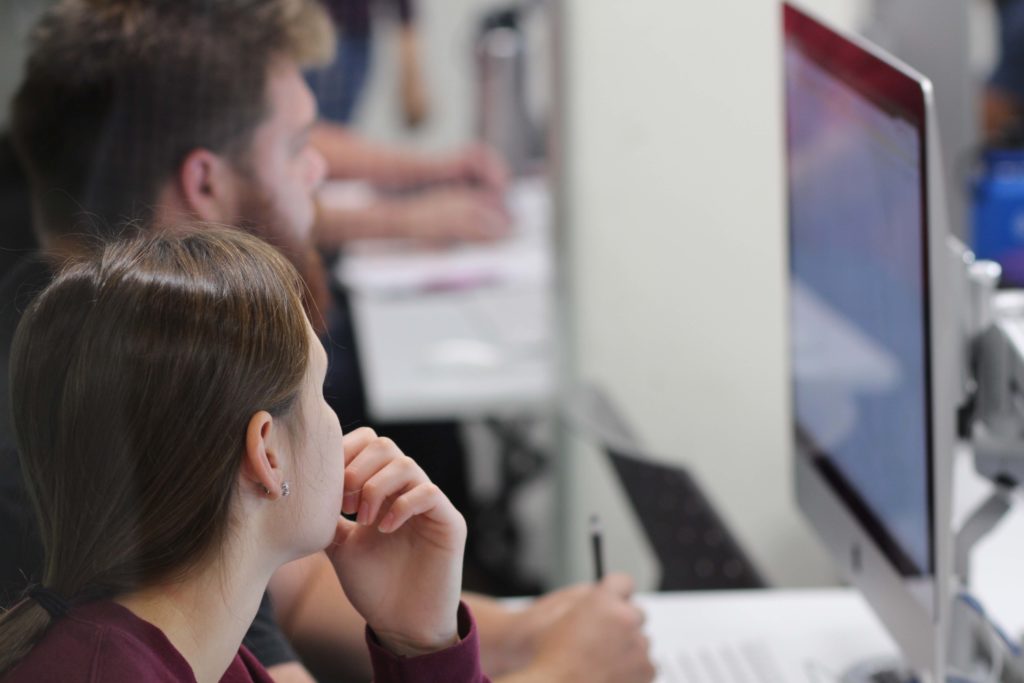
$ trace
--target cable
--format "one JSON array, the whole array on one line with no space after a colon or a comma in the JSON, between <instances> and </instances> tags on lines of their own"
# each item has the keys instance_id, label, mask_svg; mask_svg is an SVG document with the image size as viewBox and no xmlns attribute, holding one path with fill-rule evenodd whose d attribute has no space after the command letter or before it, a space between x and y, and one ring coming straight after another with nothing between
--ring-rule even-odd
<instances>
[{"instance_id":1,"label":"cable","mask_svg":"<svg viewBox=\"0 0 1024 683\"><path fill-rule=\"evenodd\" d=\"M1000 626L993 621L988 615L986 610L978 599L966 591L961 591L957 597L976 612L984 621L988 625L992 628L998 637L1010 652L1014 658L1020 658L1024 653L1020 644L1011 639Z\"/></svg>"},{"instance_id":2,"label":"cable","mask_svg":"<svg viewBox=\"0 0 1024 683\"><path fill-rule=\"evenodd\" d=\"M966 591L961 591L956 597L972 610L981 621L989 639L990 659L990 666L984 683L998 683L1002 676L1006 665L1006 651L1015 659L1019 659L1022 655L1022 650L1020 645L1010 639L1007 635L989 616L984 607L978 599Z\"/></svg>"},{"instance_id":3,"label":"cable","mask_svg":"<svg viewBox=\"0 0 1024 683\"><path fill-rule=\"evenodd\" d=\"M989 674L985 683L998 683L1002 675L1005 662L1005 658L999 635L996 629L988 620L984 620L984 626L990 642L989 646L991 651L991 664Z\"/></svg>"}]
</instances>

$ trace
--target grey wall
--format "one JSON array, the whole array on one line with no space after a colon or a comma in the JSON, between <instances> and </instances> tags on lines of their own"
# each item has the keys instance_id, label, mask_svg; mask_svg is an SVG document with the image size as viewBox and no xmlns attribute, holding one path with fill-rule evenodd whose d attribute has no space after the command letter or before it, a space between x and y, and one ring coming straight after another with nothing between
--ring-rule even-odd
<instances>
[{"instance_id":1,"label":"grey wall","mask_svg":"<svg viewBox=\"0 0 1024 683\"><path fill-rule=\"evenodd\" d=\"M641 5L613 0L567 0L567 155L571 304L568 314L574 329L573 377L605 385L652 451L689 466L771 581L782 586L834 582L830 564L796 511L790 479L784 324L784 283L780 11L778 2L689 2L646 0ZM600 511L607 529L610 566L632 572L648 588L654 575L646 546L611 473L597 454L582 444L574 450L567 478L569 491L568 577L585 578L590 570L585 531L588 514Z\"/></svg>"},{"instance_id":2,"label":"grey wall","mask_svg":"<svg viewBox=\"0 0 1024 683\"><path fill-rule=\"evenodd\" d=\"M50 0L1 0L0 5L0 129L6 127L8 117L9 101L21 77L26 47L26 38L31 27L44 8L50 4Z\"/></svg>"}]
</instances>

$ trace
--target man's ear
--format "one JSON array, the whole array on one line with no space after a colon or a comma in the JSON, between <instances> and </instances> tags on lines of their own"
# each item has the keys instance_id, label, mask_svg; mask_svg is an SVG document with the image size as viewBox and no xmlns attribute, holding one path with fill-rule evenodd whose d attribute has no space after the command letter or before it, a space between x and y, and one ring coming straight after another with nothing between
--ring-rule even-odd
<instances>
[{"instance_id":1,"label":"man's ear","mask_svg":"<svg viewBox=\"0 0 1024 683\"><path fill-rule=\"evenodd\" d=\"M259 411L252 416L247 426L246 433L245 452L240 473L242 483L268 499L275 500L281 496L281 484L284 478L281 468L282 464L278 450L280 425L275 423L273 418L267 411Z\"/></svg>"},{"instance_id":2,"label":"man's ear","mask_svg":"<svg viewBox=\"0 0 1024 683\"><path fill-rule=\"evenodd\" d=\"M179 167L177 179L185 209L203 221L223 223L231 223L235 217L238 179L231 165L224 157L204 148L196 148L188 153Z\"/></svg>"}]
</instances>

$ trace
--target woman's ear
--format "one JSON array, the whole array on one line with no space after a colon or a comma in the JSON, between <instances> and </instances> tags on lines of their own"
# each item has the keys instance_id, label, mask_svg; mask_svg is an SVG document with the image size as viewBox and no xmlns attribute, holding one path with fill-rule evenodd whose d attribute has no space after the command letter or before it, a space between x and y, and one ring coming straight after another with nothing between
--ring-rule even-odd
<instances>
[{"instance_id":1,"label":"woman's ear","mask_svg":"<svg viewBox=\"0 0 1024 683\"><path fill-rule=\"evenodd\" d=\"M196 148L187 154L179 167L177 180L183 202L187 211L204 221L223 223L232 223L236 213L237 179L228 161L223 157L205 148Z\"/></svg>"},{"instance_id":2,"label":"woman's ear","mask_svg":"<svg viewBox=\"0 0 1024 683\"><path fill-rule=\"evenodd\" d=\"M284 478L281 468L280 454L278 450L280 425L276 425L272 416L267 411L259 411L251 417L246 430L245 452L240 474L244 485L249 486L258 491L265 498L275 500L281 496L281 485Z\"/></svg>"}]
</instances>

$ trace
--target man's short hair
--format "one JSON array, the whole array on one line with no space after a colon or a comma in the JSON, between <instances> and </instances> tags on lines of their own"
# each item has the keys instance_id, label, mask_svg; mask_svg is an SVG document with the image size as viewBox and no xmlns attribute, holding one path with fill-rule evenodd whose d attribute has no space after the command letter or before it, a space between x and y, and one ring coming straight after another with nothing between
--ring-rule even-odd
<instances>
[{"instance_id":1,"label":"man's short hair","mask_svg":"<svg viewBox=\"0 0 1024 683\"><path fill-rule=\"evenodd\" d=\"M43 16L33 32L24 79L12 103L12 137L31 180L36 228L48 236L82 232L103 235L130 220L148 222L158 193L192 149L203 148L225 155L243 168L254 130L267 114L266 84L272 63L283 58L304 65L325 61L333 55L334 37L329 18L316 0L61 0Z\"/></svg>"}]
</instances>

